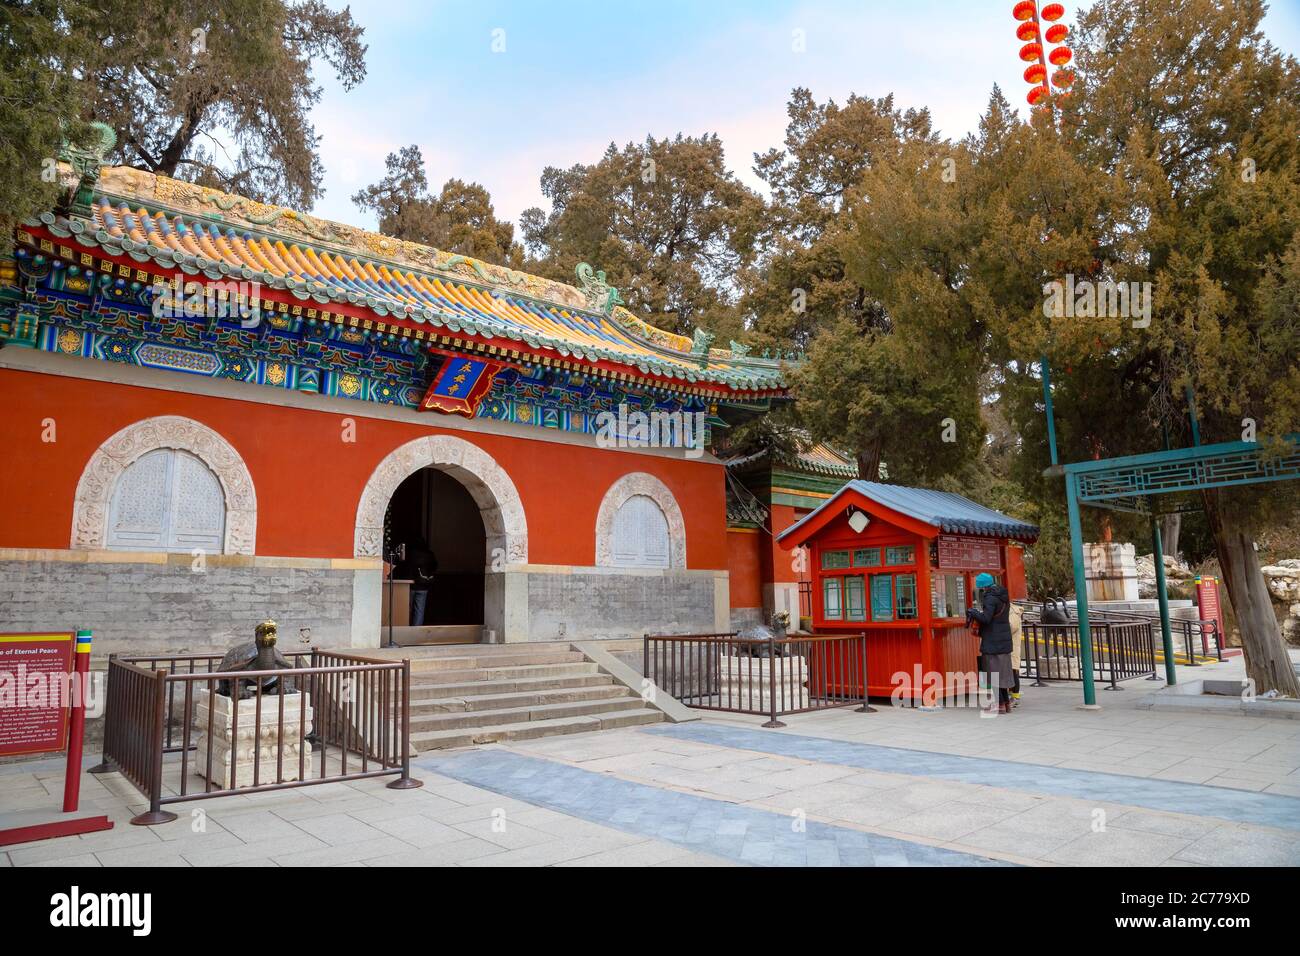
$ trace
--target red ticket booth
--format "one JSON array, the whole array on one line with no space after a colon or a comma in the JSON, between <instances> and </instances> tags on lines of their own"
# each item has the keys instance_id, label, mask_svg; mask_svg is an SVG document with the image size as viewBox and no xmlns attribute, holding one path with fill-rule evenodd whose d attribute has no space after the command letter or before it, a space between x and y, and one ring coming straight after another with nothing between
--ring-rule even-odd
<instances>
[{"instance_id":1,"label":"red ticket booth","mask_svg":"<svg viewBox=\"0 0 1300 956\"><path fill-rule=\"evenodd\" d=\"M807 548L812 581L812 621L814 632L867 632L867 693L928 704L973 690L979 641L966 626L965 613L973 601L975 576L990 572L1016 598L1026 597L1022 546L1037 540L1038 527L984 507L957 494L860 480L850 481L815 510L777 536L784 549Z\"/></svg>"}]
</instances>

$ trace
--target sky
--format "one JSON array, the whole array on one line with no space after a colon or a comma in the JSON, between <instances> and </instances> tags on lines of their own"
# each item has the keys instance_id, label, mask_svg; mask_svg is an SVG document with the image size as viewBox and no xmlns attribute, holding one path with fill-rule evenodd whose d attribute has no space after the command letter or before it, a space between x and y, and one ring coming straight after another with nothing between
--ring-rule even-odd
<instances>
[{"instance_id":1,"label":"sky","mask_svg":"<svg viewBox=\"0 0 1300 956\"><path fill-rule=\"evenodd\" d=\"M718 133L730 167L750 187L762 186L752 171L753 154L783 144L790 90L807 86L818 102L893 93L898 107L928 107L939 133L957 139L975 127L995 82L1012 102L1026 109L1011 0L511 0L465 3L439 0L353 0L352 17L366 29L368 76L350 91L342 90L323 61L316 68L323 94L312 115L320 141L325 193L313 210L319 216L373 228L375 219L352 204L350 195L383 176L385 155L413 142L422 149L432 190L453 176L487 187L499 217L514 221L529 206L547 206L538 187L542 169L597 161L607 145L684 134ZM1300 57L1300 0L1273 0L1262 31L1281 50ZM1076 4L1067 3L1066 24L1073 23Z\"/></svg>"}]
</instances>

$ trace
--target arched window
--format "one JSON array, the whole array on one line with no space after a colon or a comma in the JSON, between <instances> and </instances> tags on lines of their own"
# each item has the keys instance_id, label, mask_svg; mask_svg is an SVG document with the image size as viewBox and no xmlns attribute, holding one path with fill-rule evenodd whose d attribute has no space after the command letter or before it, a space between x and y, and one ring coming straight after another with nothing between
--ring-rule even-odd
<instances>
[{"instance_id":1,"label":"arched window","mask_svg":"<svg viewBox=\"0 0 1300 956\"><path fill-rule=\"evenodd\" d=\"M632 495L620 506L614 517L611 545L611 558L614 565L630 567L670 567L669 526L663 511L653 499L645 495Z\"/></svg>"},{"instance_id":2,"label":"arched window","mask_svg":"<svg viewBox=\"0 0 1300 956\"><path fill-rule=\"evenodd\" d=\"M119 479L110 500L107 545L110 549L187 552L198 549L218 554L223 550L226 504L220 481L201 459L185 450L160 448L143 455L126 468Z\"/></svg>"}]
</instances>

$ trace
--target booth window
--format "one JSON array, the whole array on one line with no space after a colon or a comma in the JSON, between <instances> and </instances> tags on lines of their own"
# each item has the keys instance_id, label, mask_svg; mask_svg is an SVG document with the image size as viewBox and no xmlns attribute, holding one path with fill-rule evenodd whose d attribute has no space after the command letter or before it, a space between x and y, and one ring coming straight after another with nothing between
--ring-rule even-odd
<instances>
[{"instance_id":1,"label":"booth window","mask_svg":"<svg viewBox=\"0 0 1300 956\"><path fill-rule=\"evenodd\" d=\"M901 620L915 620L918 615L916 596L916 576L912 574L900 574L895 576L895 596L897 617Z\"/></svg>"},{"instance_id":2,"label":"booth window","mask_svg":"<svg viewBox=\"0 0 1300 956\"><path fill-rule=\"evenodd\" d=\"M886 549L885 563L890 566L903 565L909 565L914 563L914 546L910 545L902 546L890 547Z\"/></svg>"},{"instance_id":3,"label":"booth window","mask_svg":"<svg viewBox=\"0 0 1300 956\"><path fill-rule=\"evenodd\" d=\"M223 549L226 504L220 481L200 458L183 450L161 448L148 452L129 465L122 474L110 500L107 545L109 549L188 552L196 549L219 554Z\"/></svg>"},{"instance_id":4,"label":"booth window","mask_svg":"<svg viewBox=\"0 0 1300 956\"><path fill-rule=\"evenodd\" d=\"M956 618L964 616L966 600L965 574L937 573L932 578L933 617L938 618Z\"/></svg>"},{"instance_id":5,"label":"booth window","mask_svg":"<svg viewBox=\"0 0 1300 956\"><path fill-rule=\"evenodd\" d=\"M821 567L824 569L843 569L849 567L849 552L846 550L836 550L834 551L823 551L821 555Z\"/></svg>"},{"instance_id":6,"label":"booth window","mask_svg":"<svg viewBox=\"0 0 1300 956\"><path fill-rule=\"evenodd\" d=\"M823 617L829 620L842 620L842 591L841 579L837 577L823 578Z\"/></svg>"},{"instance_id":7,"label":"booth window","mask_svg":"<svg viewBox=\"0 0 1300 956\"><path fill-rule=\"evenodd\" d=\"M868 548L866 549L858 549L853 552L853 565L860 568L875 567L880 565L880 548Z\"/></svg>"},{"instance_id":8,"label":"booth window","mask_svg":"<svg viewBox=\"0 0 1300 956\"><path fill-rule=\"evenodd\" d=\"M866 621L864 583L862 576L849 576L844 579L846 619L850 621Z\"/></svg>"}]
</instances>

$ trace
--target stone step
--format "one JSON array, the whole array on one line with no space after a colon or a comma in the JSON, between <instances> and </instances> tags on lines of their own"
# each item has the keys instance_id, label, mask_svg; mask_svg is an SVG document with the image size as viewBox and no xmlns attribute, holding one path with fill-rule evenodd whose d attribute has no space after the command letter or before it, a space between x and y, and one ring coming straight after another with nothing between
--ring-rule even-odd
<instances>
[{"instance_id":1,"label":"stone step","mask_svg":"<svg viewBox=\"0 0 1300 956\"><path fill-rule=\"evenodd\" d=\"M567 688L607 686L613 683L613 679L605 674L597 672L567 676L539 677L525 677L509 679L480 680L457 683L435 683L412 680L411 696L412 702L430 699L490 694L504 694Z\"/></svg>"},{"instance_id":2,"label":"stone step","mask_svg":"<svg viewBox=\"0 0 1300 956\"><path fill-rule=\"evenodd\" d=\"M552 650L540 649L506 653L481 654L470 652L449 656L414 657L410 660L412 672L421 674L482 669L584 662L585 658L580 652L558 649Z\"/></svg>"},{"instance_id":3,"label":"stone step","mask_svg":"<svg viewBox=\"0 0 1300 956\"><path fill-rule=\"evenodd\" d=\"M583 687L498 693L488 690L492 685L479 685L479 689L489 692L459 696L451 695L411 702L412 718L441 713L462 713L478 711L529 708L545 705L624 698L628 696L627 688L620 684L616 685L611 681L605 684Z\"/></svg>"},{"instance_id":4,"label":"stone step","mask_svg":"<svg viewBox=\"0 0 1300 956\"><path fill-rule=\"evenodd\" d=\"M411 745L419 752L497 742L532 739L549 736L578 733L660 722L664 719L661 711L644 708L535 720L519 723L413 732L410 738Z\"/></svg>"},{"instance_id":5,"label":"stone step","mask_svg":"<svg viewBox=\"0 0 1300 956\"><path fill-rule=\"evenodd\" d=\"M413 673L412 688L438 684L461 683L475 681L489 681L591 675L601 672L595 663L581 662L514 666L490 667Z\"/></svg>"},{"instance_id":6,"label":"stone step","mask_svg":"<svg viewBox=\"0 0 1300 956\"><path fill-rule=\"evenodd\" d=\"M640 698L629 694L625 697L485 710L413 716L410 722L412 735L423 732L510 724L625 710L640 708L644 703Z\"/></svg>"}]
</instances>

